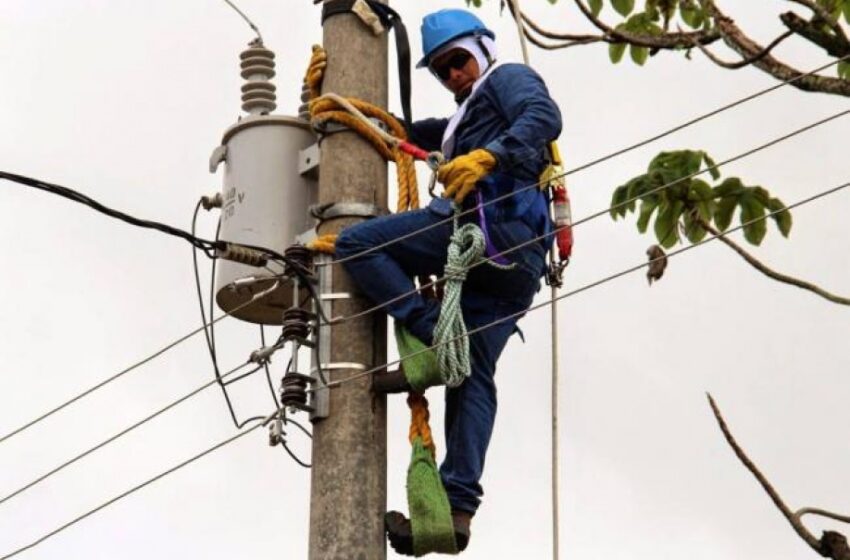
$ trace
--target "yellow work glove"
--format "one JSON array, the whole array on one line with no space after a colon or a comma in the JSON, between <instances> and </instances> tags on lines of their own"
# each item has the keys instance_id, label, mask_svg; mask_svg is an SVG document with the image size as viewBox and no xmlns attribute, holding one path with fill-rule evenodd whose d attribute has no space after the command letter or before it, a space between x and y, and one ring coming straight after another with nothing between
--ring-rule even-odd
<instances>
[{"instance_id":1,"label":"yellow work glove","mask_svg":"<svg viewBox=\"0 0 850 560\"><path fill-rule=\"evenodd\" d=\"M476 149L469 153L455 158L439 167L437 178L445 187L443 198L453 197L456 203L460 204L469 193L475 189L476 183L492 171L497 163L495 157L485 149Z\"/></svg>"},{"instance_id":2,"label":"yellow work glove","mask_svg":"<svg viewBox=\"0 0 850 560\"><path fill-rule=\"evenodd\" d=\"M325 49L320 45L313 45L311 58L307 70L305 74L304 81L310 89L310 94L311 98L319 97L324 70L327 65L327 55Z\"/></svg>"}]
</instances>

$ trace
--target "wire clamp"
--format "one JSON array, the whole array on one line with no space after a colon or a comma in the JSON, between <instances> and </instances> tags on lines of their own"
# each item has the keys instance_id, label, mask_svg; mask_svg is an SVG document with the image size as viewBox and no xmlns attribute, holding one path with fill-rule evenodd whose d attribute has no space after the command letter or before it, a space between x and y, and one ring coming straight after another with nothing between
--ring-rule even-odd
<instances>
[{"instance_id":1,"label":"wire clamp","mask_svg":"<svg viewBox=\"0 0 850 560\"><path fill-rule=\"evenodd\" d=\"M260 365L264 365L270 362L270 358L278 348L277 344L259 349L254 351L250 354L249 361Z\"/></svg>"}]
</instances>

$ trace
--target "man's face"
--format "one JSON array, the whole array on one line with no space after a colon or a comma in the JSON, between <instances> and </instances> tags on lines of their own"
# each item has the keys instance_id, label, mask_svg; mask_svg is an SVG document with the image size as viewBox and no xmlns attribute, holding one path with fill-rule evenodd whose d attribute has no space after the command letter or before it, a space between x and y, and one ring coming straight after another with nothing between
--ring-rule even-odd
<instances>
[{"instance_id":1,"label":"man's face","mask_svg":"<svg viewBox=\"0 0 850 560\"><path fill-rule=\"evenodd\" d=\"M455 96L465 95L480 76L480 70L476 59L468 51L459 48L450 50L434 59L430 65L430 69Z\"/></svg>"}]
</instances>

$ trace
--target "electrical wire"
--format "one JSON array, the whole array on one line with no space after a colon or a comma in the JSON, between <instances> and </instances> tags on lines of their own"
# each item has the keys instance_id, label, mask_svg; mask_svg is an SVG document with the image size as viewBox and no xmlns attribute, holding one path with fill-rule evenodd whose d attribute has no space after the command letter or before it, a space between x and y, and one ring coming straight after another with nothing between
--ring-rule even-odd
<instances>
[{"instance_id":1,"label":"electrical wire","mask_svg":"<svg viewBox=\"0 0 850 560\"><path fill-rule=\"evenodd\" d=\"M759 152L805 132L849 114L850 110L845 110L802 127L724 160L685 176L659 186L644 193L639 196L632 197L578 220L568 227L574 228L582 224L605 215L615 209L623 207L636 201L641 197L655 194L669 187ZM435 285L445 280L444 276L379 304L351 315L334 318L330 325L336 325L374 313L396 302L407 298L419 291ZM506 249L490 257L483 257L468 267L471 269L486 263L492 262L497 258L508 255L520 249L555 235L563 228L554 228L553 230Z\"/></svg>"},{"instance_id":2,"label":"electrical wire","mask_svg":"<svg viewBox=\"0 0 850 560\"><path fill-rule=\"evenodd\" d=\"M467 337L512 319L518 319L527 313L555 303L647 267L662 258L669 258L696 248L716 239L747 227L752 224L835 193L850 186L850 182L846 182L840 185L831 188L774 211L768 212L764 216L744 222L737 226L729 228L726 232L709 236L700 241L670 252L666 256L653 259L647 261L565 293L552 300L548 299L542 303L530 307L526 310L514 313L470 330L464 335L459 335L409 354L404 358L411 358L423 353L430 351L443 344L450 344L463 337ZM387 363L359 372L348 377L334 381L323 387L307 389L309 393L321 389L331 389L375 373L385 371L388 367L401 363L401 358Z\"/></svg>"},{"instance_id":3,"label":"electrical wire","mask_svg":"<svg viewBox=\"0 0 850 560\"><path fill-rule=\"evenodd\" d=\"M262 422L223 441L210 448L101 504L30 543L4 556L0 560L5 560L34 547L86 518L131 494L188 465L208 454L252 432L274 418L279 413L279 409ZM456 337L469 336L526 313L557 302L646 267L654 261L653 259L601 279L561 295L554 301L548 300L525 311L507 316L469 331L464 335ZM665 258L669 258L703 245L713 240L780 213L835 193L850 186L849 181L835 187L826 190L758 218L748 221L730 229L725 233L708 237L696 243L671 252ZM401 361L395 360L383 365L331 383L327 388L333 388L385 369ZM434 349L436 344L410 355L412 356ZM449 343L455 339L444 342Z\"/></svg>"},{"instance_id":4,"label":"electrical wire","mask_svg":"<svg viewBox=\"0 0 850 560\"><path fill-rule=\"evenodd\" d=\"M257 39L258 39L261 45L263 41L262 36L259 29L249 18L245 13L241 10L230 0L223 0L235 11L236 11L257 35Z\"/></svg>"},{"instance_id":5,"label":"electrical wire","mask_svg":"<svg viewBox=\"0 0 850 560\"><path fill-rule=\"evenodd\" d=\"M546 181L563 178L586 170L624 154L654 142L728 110L760 97L803 78L811 75L850 59L850 54L841 58L836 59L813 70L754 93L695 117L681 124L638 142L624 147L565 171L563 174L548 178ZM316 267L329 266L346 262L385 248L450 222L455 218L450 217L410 233L403 235L350 256L321 263L317 263ZM541 187L545 181L538 181L492 199L483 203L482 207L500 202L528 190ZM479 206L459 212L461 217L478 211Z\"/></svg>"},{"instance_id":6,"label":"electrical wire","mask_svg":"<svg viewBox=\"0 0 850 560\"><path fill-rule=\"evenodd\" d=\"M180 463L112 498L42 536L28 544L0 557L0 560L6 560L34 547L103 509L168 475L189 465L209 454L245 436L264 425L263 421L228 438Z\"/></svg>"},{"instance_id":7,"label":"electrical wire","mask_svg":"<svg viewBox=\"0 0 850 560\"><path fill-rule=\"evenodd\" d=\"M168 344L159 350L113 375L101 381L48 411L6 434L0 439L0 443L26 430L74 403L145 364L160 356L202 331L204 327L199 327ZM229 312L214 320L214 322L219 322L246 307L255 303L270 294L272 290L268 289L255 295L252 299L239 305Z\"/></svg>"},{"instance_id":8,"label":"electrical wire","mask_svg":"<svg viewBox=\"0 0 850 560\"><path fill-rule=\"evenodd\" d=\"M61 471L138 428L193 397L215 384L217 380L211 380L145 417L118 432L110 437L67 460L12 492L0 498L0 504L4 503ZM251 362L245 362L223 374L223 378L228 377L247 366ZM248 373L253 373L259 370L261 366L259 366ZM246 420L246 423L257 418Z\"/></svg>"}]
</instances>

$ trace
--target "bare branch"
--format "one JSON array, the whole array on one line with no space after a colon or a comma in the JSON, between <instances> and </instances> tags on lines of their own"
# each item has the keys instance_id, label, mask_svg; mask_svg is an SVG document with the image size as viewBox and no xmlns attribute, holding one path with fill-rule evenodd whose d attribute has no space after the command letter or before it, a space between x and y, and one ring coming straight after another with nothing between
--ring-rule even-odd
<instances>
[{"instance_id":1,"label":"bare branch","mask_svg":"<svg viewBox=\"0 0 850 560\"><path fill-rule=\"evenodd\" d=\"M543 37L555 40L574 41L593 42L597 42L605 40L602 35L582 34L557 33L546 30L542 28L523 12L521 15L524 23L535 32Z\"/></svg>"},{"instance_id":2,"label":"bare branch","mask_svg":"<svg viewBox=\"0 0 850 560\"><path fill-rule=\"evenodd\" d=\"M836 24L837 28L842 31L841 35L831 34L826 31L819 25L815 22L805 20L793 12L788 12L780 15L780 19L786 26L791 31L823 48L830 56L841 57L850 54L850 44L843 32L841 26Z\"/></svg>"},{"instance_id":3,"label":"bare branch","mask_svg":"<svg viewBox=\"0 0 850 560\"><path fill-rule=\"evenodd\" d=\"M793 86L801 90L826 93L850 97L850 80L816 75L806 75L767 54L752 64L777 79L783 81L792 81ZM748 58L756 55L765 49L745 35L732 19L719 10L713 0L700 0L702 5L715 22L715 28L720 32L725 43L743 57Z\"/></svg>"},{"instance_id":4,"label":"bare branch","mask_svg":"<svg viewBox=\"0 0 850 560\"><path fill-rule=\"evenodd\" d=\"M735 62L725 62L715 55L705 46L699 43L694 45L702 51L711 61L720 66L729 69L739 69L750 65L768 55L770 51L790 36L794 34L792 31L787 31L775 39L759 53L751 57Z\"/></svg>"},{"instance_id":5,"label":"bare branch","mask_svg":"<svg viewBox=\"0 0 850 560\"><path fill-rule=\"evenodd\" d=\"M839 533L832 531L824 531L822 538L818 541L801 522L798 514L793 514L770 483L736 442L711 394L706 394L715 417L724 436L738 458L755 477L777 507L781 511L797 534L812 548L820 555L835 560L850 560L850 548L845 537ZM821 511L808 508L810 512Z\"/></svg>"},{"instance_id":6,"label":"bare branch","mask_svg":"<svg viewBox=\"0 0 850 560\"><path fill-rule=\"evenodd\" d=\"M664 33L657 35L643 35L616 29L606 24L593 14L583 0L574 0L578 7L589 21L596 27L602 31L604 40L611 43L627 43L631 45L647 47L652 49L667 50L689 48L693 47L694 43L705 44L713 43L720 38L720 33L716 28L691 32Z\"/></svg>"},{"instance_id":7,"label":"bare branch","mask_svg":"<svg viewBox=\"0 0 850 560\"><path fill-rule=\"evenodd\" d=\"M818 508L801 508L793 515L798 519L802 518L803 515L810 514L821 516L846 523L850 523L850 516L841 515Z\"/></svg>"},{"instance_id":8,"label":"bare branch","mask_svg":"<svg viewBox=\"0 0 850 560\"><path fill-rule=\"evenodd\" d=\"M752 266L767 276L773 279L814 293L834 303L845 305L850 305L850 298L847 298L835 295L813 284L778 272L770 268L757 259L739 245L720 232L705 220L698 217L699 224L710 233L718 237L719 240L734 250Z\"/></svg>"}]
</instances>

